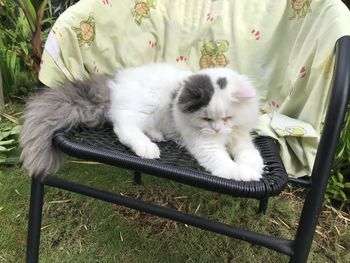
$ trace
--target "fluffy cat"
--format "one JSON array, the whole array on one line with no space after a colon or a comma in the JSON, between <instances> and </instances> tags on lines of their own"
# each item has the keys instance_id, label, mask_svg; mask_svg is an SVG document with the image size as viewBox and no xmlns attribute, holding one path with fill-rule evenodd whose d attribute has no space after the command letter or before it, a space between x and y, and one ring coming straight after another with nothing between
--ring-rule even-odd
<instances>
[{"instance_id":1,"label":"fluffy cat","mask_svg":"<svg viewBox=\"0 0 350 263\"><path fill-rule=\"evenodd\" d=\"M188 70L181 70L170 64L151 64L119 70L114 76L97 77L84 81L75 81L60 85L53 89L47 90L31 99L27 105L24 116L24 122L20 138L23 166L29 170L30 176L55 172L59 167L64 155L54 148L51 142L54 131L61 128L71 128L82 123L92 128L106 121L111 122L120 142L127 146L137 155L143 158L159 158L160 152L155 142L172 139L176 141L187 149L203 167L215 176L242 181L260 180L263 169L263 160L253 144L249 133L258 120L258 102L255 90L248 78L226 68L214 68L201 70L195 73Z\"/></svg>"}]
</instances>

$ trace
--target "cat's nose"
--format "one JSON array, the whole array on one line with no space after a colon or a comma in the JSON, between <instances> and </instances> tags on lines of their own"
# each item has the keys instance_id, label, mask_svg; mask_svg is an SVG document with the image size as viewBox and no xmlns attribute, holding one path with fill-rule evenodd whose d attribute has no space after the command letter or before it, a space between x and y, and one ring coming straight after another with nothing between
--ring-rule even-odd
<instances>
[{"instance_id":1,"label":"cat's nose","mask_svg":"<svg viewBox=\"0 0 350 263\"><path fill-rule=\"evenodd\" d=\"M223 126L221 122L219 121L213 121L215 122L211 123L211 127L215 133L218 133L221 129Z\"/></svg>"}]
</instances>

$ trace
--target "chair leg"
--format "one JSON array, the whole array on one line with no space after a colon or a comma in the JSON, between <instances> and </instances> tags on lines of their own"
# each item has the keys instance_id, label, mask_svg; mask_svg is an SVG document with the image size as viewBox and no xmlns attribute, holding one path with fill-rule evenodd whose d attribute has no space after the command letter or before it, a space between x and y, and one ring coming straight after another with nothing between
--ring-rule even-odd
<instances>
[{"instance_id":1,"label":"chair leg","mask_svg":"<svg viewBox=\"0 0 350 263\"><path fill-rule=\"evenodd\" d=\"M324 190L314 186L309 192L306 197L304 205L300 219L294 243L294 253L291 257L289 263L306 263L308 258L314 235L318 220L321 210L323 200L323 196Z\"/></svg>"},{"instance_id":2,"label":"chair leg","mask_svg":"<svg viewBox=\"0 0 350 263\"><path fill-rule=\"evenodd\" d=\"M38 177L32 177L31 189L30 204L29 210L28 231L27 240L26 263L38 263L39 251L40 238L41 226L42 212L44 189L44 185L41 183L39 175Z\"/></svg>"},{"instance_id":3,"label":"chair leg","mask_svg":"<svg viewBox=\"0 0 350 263\"><path fill-rule=\"evenodd\" d=\"M141 172L138 171L134 171L134 184L136 185L140 185L141 183Z\"/></svg>"},{"instance_id":4,"label":"chair leg","mask_svg":"<svg viewBox=\"0 0 350 263\"><path fill-rule=\"evenodd\" d=\"M267 197L259 200L259 204L258 213L266 214L267 209L268 205L268 202L269 198Z\"/></svg>"}]
</instances>

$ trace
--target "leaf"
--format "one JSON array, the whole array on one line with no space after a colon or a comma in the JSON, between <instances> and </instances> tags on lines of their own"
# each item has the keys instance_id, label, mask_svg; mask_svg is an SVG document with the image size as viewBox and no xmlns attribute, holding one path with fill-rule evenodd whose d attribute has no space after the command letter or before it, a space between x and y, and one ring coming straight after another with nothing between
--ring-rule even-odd
<instances>
[{"instance_id":1,"label":"leaf","mask_svg":"<svg viewBox=\"0 0 350 263\"><path fill-rule=\"evenodd\" d=\"M4 164L11 165L15 165L20 163L21 161L19 156L14 156L6 158L6 160L2 163Z\"/></svg>"},{"instance_id":2,"label":"leaf","mask_svg":"<svg viewBox=\"0 0 350 263\"><path fill-rule=\"evenodd\" d=\"M335 190L331 189L327 192L334 194L332 195L337 196L338 194L339 193Z\"/></svg>"},{"instance_id":3,"label":"leaf","mask_svg":"<svg viewBox=\"0 0 350 263\"><path fill-rule=\"evenodd\" d=\"M15 147L8 148L1 146L0 147L0 152L9 152L15 149ZM5 148L4 149L4 150L1 149Z\"/></svg>"},{"instance_id":4,"label":"leaf","mask_svg":"<svg viewBox=\"0 0 350 263\"><path fill-rule=\"evenodd\" d=\"M5 162L7 158L6 159L6 155L0 154L0 163L4 163Z\"/></svg>"},{"instance_id":5,"label":"leaf","mask_svg":"<svg viewBox=\"0 0 350 263\"><path fill-rule=\"evenodd\" d=\"M48 0L43 0L41 4L40 5L39 7L38 5L37 12L37 23L41 24L43 18L44 12L47 6L48 2Z\"/></svg>"},{"instance_id":6,"label":"leaf","mask_svg":"<svg viewBox=\"0 0 350 263\"><path fill-rule=\"evenodd\" d=\"M28 55L29 52L28 47L26 42L23 41L19 43L20 46L25 55Z\"/></svg>"},{"instance_id":7,"label":"leaf","mask_svg":"<svg viewBox=\"0 0 350 263\"><path fill-rule=\"evenodd\" d=\"M2 146L0 146L0 152L7 152L8 150L6 147Z\"/></svg>"},{"instance_id":8,"label":"leaf","mask_svg":"<svg viewBox=\"0 0 350 263\"><path fill-rule=\"evenodd\" d=\"M339 192L340 196L344 202L345 201L347 200L346 194L341 190Z\"/></svg>"},{"instance_id":9,"label":"leaf","mask_svg":"<svg viewBox=\"0 0 350 263\"><path fill-rule=\"evenodd\" d=\"M340 188L340 189L344 188L344 184L339 182L337 182L334 184Z\"/></svg>"},{"instance_id":10,"label":"leaf","mask_svg":"<svg viewBox=\"0 0 350 263\"><path fill-rule=\"evenodd\" d=\"M14 51L11 56L9 61L10 63L10 69L15 70L17 62L17 55Z\"/></svg>"},{"instance_id":11,"label":"leaf","mask_svg":"<svg viewBox=\"0 0 350 263\"><path fill-rule=\"evenodd\" d=\"M35 30L35 24L37 19L36 15L36 11L35 8L30 0L15 0L15 3L19 6L20 6L24 13L30 26L32 32L36 31Z\"/></svg>"},{"instance_id":12,"label":"leaf","mask_svg":"<svg viewBox=\"0 0 350 263\"><path fill-rule=\"evenodd\" d=\"M329 196L328 195L327 193L324 197L325 198L325 202L329 204L331 203L331 200Z\"/></svg>"},{"instance_id":13,"label":"leaf","mask_svg":"<svg viewBox=\"0 0 350 263\"><path fill-rule=\"evenodd\" d=\"M345 149L345 145L344 148L343 146L337 155L336 158L341 158L343 156Z\"/></svg>"},{"instance_id":14,"label":"leaf","mask_svg":"<svg viewBox=\"0 0 350 263\"><path fill-rule=\"evenodd\" d=\"M14 139L10 139L12 140L0 141L0 146L13 144L15 141Z\"/></svg>"},{"instance_id":15,"label":"leaf","mask_svg":"<svg viewBox=\"0 0 350 263\"><path fill-rule=\"evenodd\" d=\"M9 131L1 132L0 130L0 141L1 141L6 138L10 135L11 135L11 132Z\"/></svg>"},{"instance_id":16,"label":"leaf","mask_svg":"<svg viewBox=\"0 0 350 263\"><path fill-rule=\"evenodd\" d=\"M3 122L5 123L0 124L0 131L4 132L6 131L10 131L12 128L12 124L7 122Z\"/></svg>"},{"instance_id":17,"label":"leaf","mask_svg":"<svg viewBox=\"0 0 350 263\"><path fill-rule=\"evenodd\" d=\"M338 181L341 182L345 181L344 180L344 179L343 175L339 172L337 174L338 177Z\"/></svg>"},{"instance_id":18,"label":"leaf","mask_svg":"<svg viewBox=\"0 0 350 263\"><path fill-rule=\"evenodd\" d=\"M21 126L19 125L14 126L11 130L10 133L12 135L14 135L19 134L21 130Z\"/></svg>"}]
</instances>

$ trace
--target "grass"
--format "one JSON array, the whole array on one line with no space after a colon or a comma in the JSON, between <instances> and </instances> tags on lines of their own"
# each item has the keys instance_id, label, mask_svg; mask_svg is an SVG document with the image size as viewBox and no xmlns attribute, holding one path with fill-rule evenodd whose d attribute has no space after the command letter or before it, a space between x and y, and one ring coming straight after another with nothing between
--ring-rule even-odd
<instances>
[{"instance_id":1,"label":"grass","mask_svg":"<svg viewBox=\"0 0 350 263\"><path fill-rule=\"evenodd\" d=\"M288 262L288 257L264 248L216 234L202 231L195 228L75 194L47 187L44 201L40 257L41 262L152 262L231 262ZM189 212L245 228L249 228L260 232L293 239L302 203L303 190L296 188L289 188L282 195L271 199L267 215L256 215L257 200L237 199L182 185L146 175L143 176L143 185L133 186L131 172L102 165L80 164L68 162L60 172L60 176L67 179L149 201L185 212ZM19 167L7 167L0 170L0 262L23 262L25 257L28 203L30 187L30 180ZM350 218L348 214L338 211L331 207L324 207L309 258L309 262L350 262Z\"/></svg>"}]
</instances>

